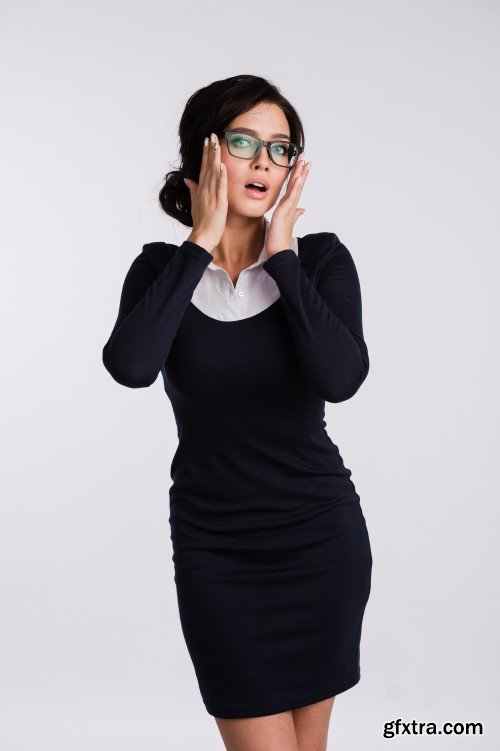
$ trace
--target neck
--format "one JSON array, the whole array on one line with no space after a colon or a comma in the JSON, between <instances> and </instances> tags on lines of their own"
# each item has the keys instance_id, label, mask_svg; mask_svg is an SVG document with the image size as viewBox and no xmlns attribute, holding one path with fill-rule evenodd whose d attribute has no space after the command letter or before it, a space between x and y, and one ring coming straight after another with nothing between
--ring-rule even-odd
<instances>
[{"instance_id":1,"label":"neck","mask_svg":"<svg viewBox=\"0 0 500 751\"><path fill-rule=\"evenodd\" d=\"M244 217L228 217L224 232L218 245L212 252L215 263L230 268L245 267L257 261L264 245L266 226L265 217L252 218Z\"/></svg>"}]
</instances>

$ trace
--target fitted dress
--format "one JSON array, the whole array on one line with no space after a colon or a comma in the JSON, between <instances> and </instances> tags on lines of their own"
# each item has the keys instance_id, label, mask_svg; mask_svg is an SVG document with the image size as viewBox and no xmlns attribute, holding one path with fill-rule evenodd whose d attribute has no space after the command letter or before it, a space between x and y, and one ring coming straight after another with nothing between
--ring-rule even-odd
<instances>
[{"instance_id":1,"label":"fitted dress","mask_svg":"<svg viewBox=\"0 0 500 751\"><path fill-rule=\"evenodd\" d=\"M214 257L203 247L186 239L180 246L163 242L147 243L131 265L123 285L117 320L103 351L103 363L116 382L135 389L152 385L160 373L177 422L178 444L170 466L169 511L175 582L181 627L206 711L220 718L241 718L268 715L304 706L344 692L359 682L362 622L371 587L372 557L368 532L359 497L339 451L326 431L325 402L338 403L353 397L367 376L370 361L363 335L360 282L351 253L334 233L322 232L294 238L294 247L273 254L258 266L269 277L268 306L239 318L208 315L202 281Z\"/></svg>"}]
</instances>

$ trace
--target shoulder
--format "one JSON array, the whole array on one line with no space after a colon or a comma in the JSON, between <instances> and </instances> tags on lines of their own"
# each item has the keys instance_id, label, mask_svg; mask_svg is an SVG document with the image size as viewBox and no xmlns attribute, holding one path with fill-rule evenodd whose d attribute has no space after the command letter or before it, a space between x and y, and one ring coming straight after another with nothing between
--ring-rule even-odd
<instances>
[{"instance_id":1,"label":"shoulder","mask_svg":"<svg viewBox=\"0 0 500 751\"><path fill-rule=\"evenodd\" d=\"M142 251L137 257L134 262L142 265L146 265L159 276L167 264L173 256L178 246L164 242L151 242L143 245Z\"/></svg>"},{"instance_id":2,"label":"shoulder","mask_svg":"<svg viewBox=\"0 0 500 751\"><path fill-rule=\"evenodd\" d=\"M344 267L354 267L354 261L350 252L340 239L337 234L330 232L320 232L318 233L312 233L298 238L299 244L299 258L306 271L311 275L318 277L327 271L333 268Z\"/></svg>"}]
</instances>

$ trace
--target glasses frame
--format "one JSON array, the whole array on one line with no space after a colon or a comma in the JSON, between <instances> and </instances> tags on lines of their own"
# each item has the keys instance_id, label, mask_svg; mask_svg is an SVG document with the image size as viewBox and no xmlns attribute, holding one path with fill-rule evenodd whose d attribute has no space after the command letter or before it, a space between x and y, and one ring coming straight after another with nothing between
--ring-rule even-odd
<instances>
[{"instance_id":1,"label":"glasses frame","mask_svg":"<svg viewBox=\"0 0 500 751\"><path fill-rule=\"evenodd\" d=\"M251 157L244 157L232 154L230 151L232 157L249 160L254 159L260 154L263 146L266 147L269 157L273 163L280 167L290 170L296 165L300 155L304 150L304 148L290 141L286 141L282 139L277 139L270 142L247 133L242 132L238 129L226 130L221 134L226 140L229 148L229 136L233 134L239 134L250 137L259 142L259 147L255 154ZM273 158L271 151L272 144L281 144L285 143L294 146L298 151L295 161L292 165L286 165L278 164Z\"/></svg>"}]
</instances>

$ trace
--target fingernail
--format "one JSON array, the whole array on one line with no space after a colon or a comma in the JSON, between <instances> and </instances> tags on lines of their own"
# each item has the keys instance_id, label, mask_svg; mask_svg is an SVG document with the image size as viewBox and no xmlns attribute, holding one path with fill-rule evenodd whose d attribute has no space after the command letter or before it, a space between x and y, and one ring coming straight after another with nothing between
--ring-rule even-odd
<instances>
[{"instance_id":1,"label":"fingernail","mask_svg":"<svg viewBox=\"0 0 500 751\"><path fill-rule=\"evenodd\" d=\"M204 142L204 146L206 147L208 143L208 139L209 141L208 137L205 137Z\"/></svg>"}]
</instances>

